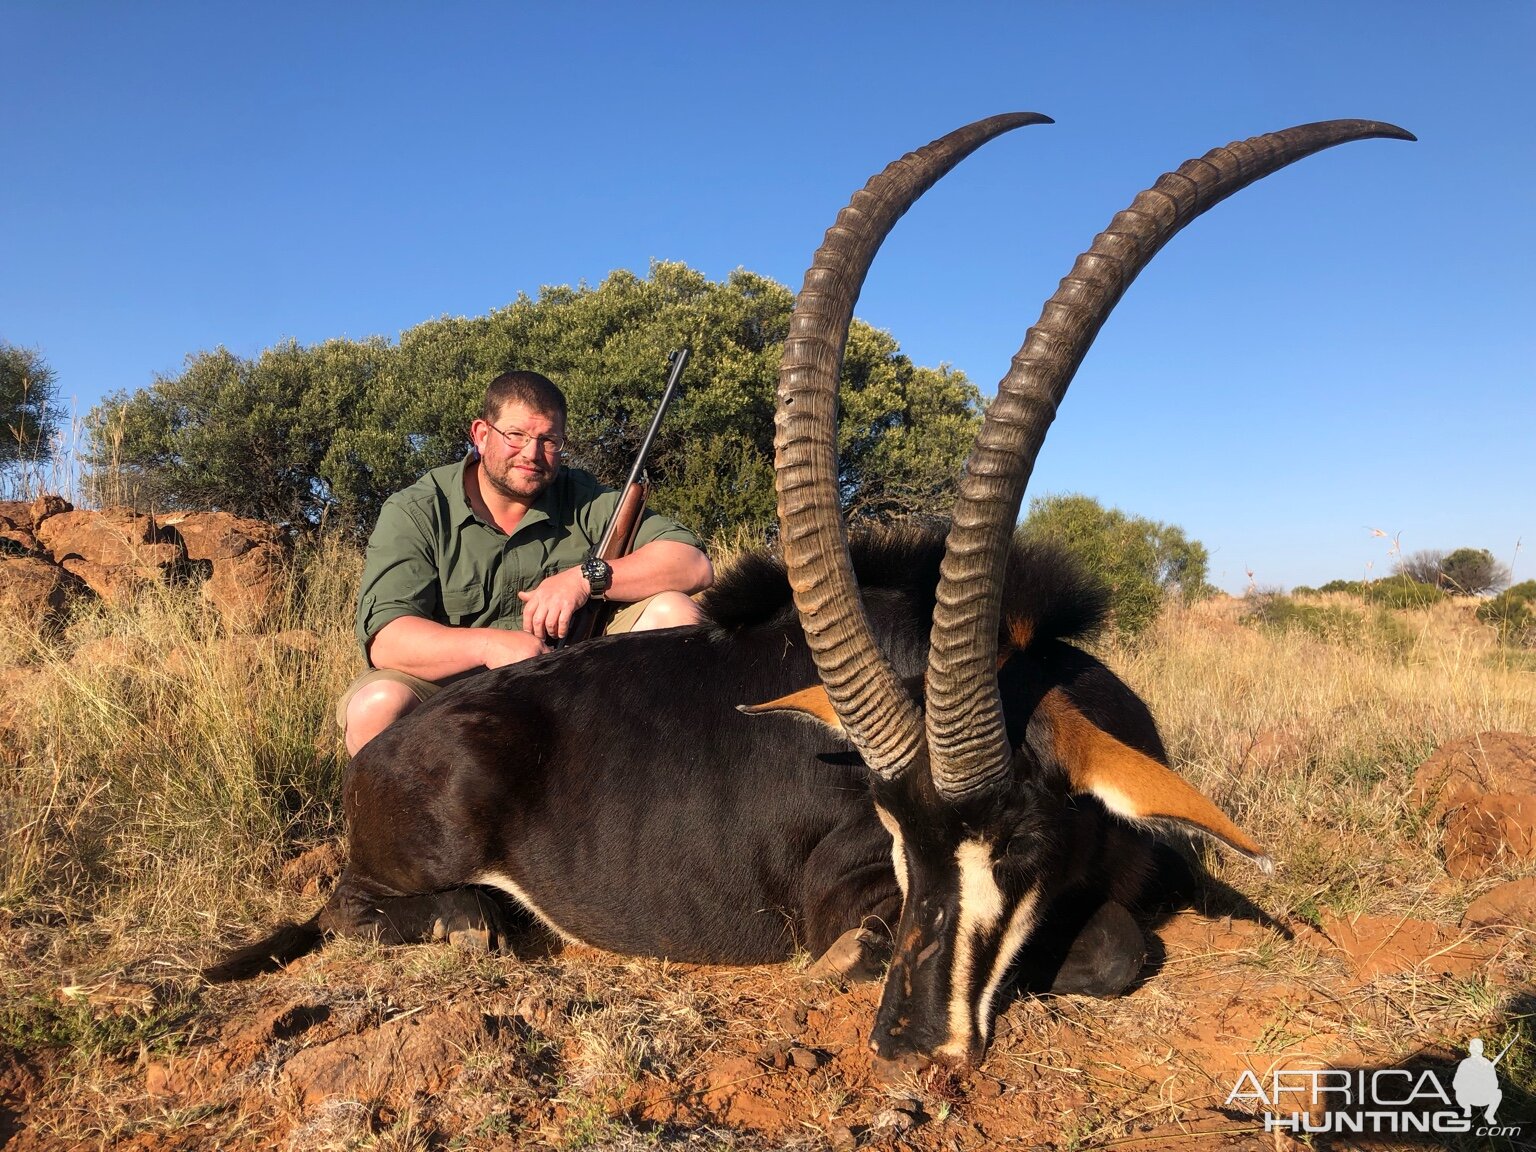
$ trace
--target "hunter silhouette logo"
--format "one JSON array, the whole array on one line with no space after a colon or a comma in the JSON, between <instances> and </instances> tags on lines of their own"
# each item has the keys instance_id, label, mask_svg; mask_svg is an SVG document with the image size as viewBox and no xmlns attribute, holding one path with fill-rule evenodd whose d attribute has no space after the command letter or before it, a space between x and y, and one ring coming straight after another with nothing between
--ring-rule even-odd
<instances>
[{"instance_id":1,"label":"hunter silhouette logo","mask_svg":"<svg viewBox=\"0 0 1536 1152\"><path fill-rule=\"evenodd\" d=\"M1273 1069L1264 1084L1254 1072L1244 1071L1225 1102L1252 1101L1261 1108L1265 1132L1284 1130L1299 1134L1344 1133L1467 1133L1479 1136L1520 1136L1521 1126L1497 1125L1497 1111L1503 1099L1496 1067L1513 1046L1513 1040L1493 1060L1485 1057L1483 1040L1473 1037L1448 1086L1442 1072L1431 1069ZM1473 1119L1474 1110L1482 1110L1480 1125Z\"/></svg>"},{"instance_id":2,"label":"hunter silhouette logo","mask_svg":"<svg viewBox=\"0 0 1536 1152\"><path fill-rule=\"evenodd\" d=\"M1513 1040L1492 1062L1483 1056L1483 1041L1479 1038L1472 1038L1468 1044L1469 1055L1460 1064L1453 1080L1453 1088L1457 1104L1461 1106L1466 1116L1470 1117L1474 1108L1485 1108L1485 1122L1490 1125L1496 1122L1496 1111L1502 1099L1495 1068L1513 1044Z\"/></svg>"}]
</instances>

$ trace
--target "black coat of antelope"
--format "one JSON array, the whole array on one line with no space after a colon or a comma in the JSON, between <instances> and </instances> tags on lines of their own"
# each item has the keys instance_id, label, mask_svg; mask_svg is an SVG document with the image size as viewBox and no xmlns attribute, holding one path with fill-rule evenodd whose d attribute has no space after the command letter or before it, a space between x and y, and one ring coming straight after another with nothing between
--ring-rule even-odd
<instances>
[{"instance_id":1,"label":"black coat of antelope","mask_svg":"<svg viewBox=\"0 0 1536 1152\"><path fill-rule=\"evenodd\" d=\"M442 693L373 740L350 765L343 787L350 860L332 897L308 923L287 925L208 970L210 979L238 979L292 960L334 933L406 940L424 932L423 898L476 884L501 890L561 936L618 952L727 963L765 962L809 950L822 970L872 970L891 957L871 1042L879 1054L979 1058L1009 971L1047 954L1057 988L1116 993L1137 972L1143 941L1128 914L1156 880L1154 827L1165 822L1205 832L1268 868L1263 850L1171 769L1145 704L1103 665L1069 642L1102 621L1103 595L1057 554L1013 545L1013 528L1042 437L1083 355L1124 290L1165 242L1208 207L1289 163L1340 142L1412 135L1377 121L1335 121L1296 127L1216 149L1162 177L1097 237L1050 299L1000 385L963 472L948 538L905 529L848 542L836 505L836 385L853 305L879 244L907 207L960 160L995 136L1046 117L1011 113L966 126L893 163L858 192L827 233L798 297L780 371L776 453L783 561L753 555L708 595L706 625L601 639L479 676Z\"/></svg>"}]
</instances>

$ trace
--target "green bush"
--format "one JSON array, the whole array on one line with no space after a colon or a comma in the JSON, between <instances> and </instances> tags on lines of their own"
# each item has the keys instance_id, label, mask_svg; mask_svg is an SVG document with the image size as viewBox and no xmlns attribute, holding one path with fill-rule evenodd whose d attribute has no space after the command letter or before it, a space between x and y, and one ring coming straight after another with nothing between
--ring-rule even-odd
<instances>
[{"instance_id":1,"label":"green bush","mask_svg":"<svg viewBox=\"0 0 1536 1152\"><path fill-rule=\"evenodd\" d=\"M1517 646L1536 647L1536 580L1529 580L1513 586L1478 607L1476 615L1479 620L1496 628L1503 643Z\"/></svg>"},{"instance_id":2,"label":"green bush","mask_svg":"<svg viewBox=\"0 0 1536 1152\"><path fill-rule=\"evenodd\" d=\"M1395 655L1405 653L1412 641L1411 633L1383 606L1372 612L1358 611L1340 604L1301 604L1288 595L1264 594L1252 597L1245 623L1279 632L1292 631L1305 633L1327 643L1380 648Z\"/></svg>"},{"instance_id":3,"label":"green bush","mask_svg":"<svg viewBox=\"0 0 1536 1152\"><path fill-rule=\"evenodd\" d=\"M1298 587L1292 590L1292 595L1340 593L1359 597L1365 603L1398 610L1423 608L1443 600L1446 594L1437 586L1420 582L1400 575L1373 582L1344 580L1334 580L1316 589Z\"/></svg>"},{"instance_id":4,"label":"green bush","mask_svg":"<svg viewBox=\"0 0 1536 1152\"><path fill-rule=\"evenodd\" d=\"M1211 595L1213 590L1206 580L1209 553L1199 541L1190 540L1178 526L1159 523L1102 505L1095 499L1079 494L1045 496L1032 501L1028 517L1018 530L1022 537L1053 542L1062 547L1109 586L1114 627L1121 635L1133 637L1143 631L1157 616L1166 600L1173 597L1188 602Z\"/></svg>"},{"instance_id":5,"label":"green bush","mask_svg":"<svg viewBox=\"0 0 1536 1152\"><path fill-rule=\"evenodd\" d=\"M1367 586L1365 582L1356 580L1333 580L1317 589L1318 593L1345 593L1365 597Z\"/></svg>"},{"instance_id":6,"label":"green bush","mask_svg":"<svg viewBox=\"0 0 1536 1152\"><path fill-rule=\"evenodd\" d=\"M1401 610L1424 608L1445 599L1445 592L1437 586L1416 581L1403 577L1392 577L1366 585L1366 602L1388 608Z\"/></svg>"}]
</instances>

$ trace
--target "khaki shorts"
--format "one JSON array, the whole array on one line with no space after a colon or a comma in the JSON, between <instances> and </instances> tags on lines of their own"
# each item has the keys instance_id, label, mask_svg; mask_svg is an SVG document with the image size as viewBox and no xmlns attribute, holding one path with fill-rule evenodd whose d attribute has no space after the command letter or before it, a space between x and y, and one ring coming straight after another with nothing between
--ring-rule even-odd
<instances>
[{"instance_id":1,"label":"khaki shorts","mask_svg":"<svg viewBox=\"0 0 1536 1152\"><path fill-rule=\"evenodd\" d=\"M338 727L345 733L347 710L352 700L359 691L371 684L386 681L405 684L422 704L440 690L458 681L477 674L484 669L471 670L439 681L426 680L394 669L369 669L354 679L338 701L335 714ZM625 605L616 612L603 631L604 636L629 632L655 597L648 598Z\"/></svg>"}]
</instances>

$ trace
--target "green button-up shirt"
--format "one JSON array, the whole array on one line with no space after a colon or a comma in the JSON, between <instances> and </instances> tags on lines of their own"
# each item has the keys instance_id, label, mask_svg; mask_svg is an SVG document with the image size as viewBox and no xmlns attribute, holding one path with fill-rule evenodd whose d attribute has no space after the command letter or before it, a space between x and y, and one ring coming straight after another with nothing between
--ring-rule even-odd
<instances>
[{"instance_id":1,"label":"green button-up shirt","mask_svg":"<svg viewBox=\"0 0 1536 1152\"><path fill-rule=\"evenodd\" d=\"M390 621L405 616L423 617L450 626L521 628L523 605L516 592L530 590L546 577L579 564L600 538L617 505L619 495L582 470L564 467L509 534L475 514L464 491L464 472L473 457L437 468L386 501L368 545L356 617L356 634L366 656L371 639ZM649 511L644 514L635 538L636 549L659 538L700 546L694 534L665 517Z\"/></svg>"}]
</instances>

